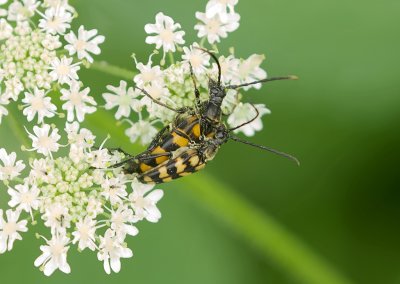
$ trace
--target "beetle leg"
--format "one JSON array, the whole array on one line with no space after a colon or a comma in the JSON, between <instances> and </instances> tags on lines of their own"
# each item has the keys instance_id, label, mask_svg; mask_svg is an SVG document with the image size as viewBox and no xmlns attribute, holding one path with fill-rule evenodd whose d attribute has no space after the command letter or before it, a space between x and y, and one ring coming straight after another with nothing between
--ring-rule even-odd
<instances>
[{"instance_id":1,"label":"beetle leg","mask_svg":"<svg viewBox=\"0 0 400 284\"><path fill-rule=\"evenodd\" d=\"M158 145L162 137L170 127L170 125L166 125L168 126L163 127L157 134L153 139L148 147L146 151L147 152L151 151L156 145Z\"/></svg>"},{"instance_id":2,"label":"beetle leg","mask_svg":"<svg viewBox=\"0 0 400 284\"><path fill-rule=\"evenodd\" d=\"M163 157L165 156L169 158L172 157L172 153L170 152L161 153L151 154L147 154L146 152L135 156L131 157L125 160L111 166L108 168L117 168L126 164L132 161L136 160L138 163L143 162L147 160L154 159L159 157Z\"/></svg>"},{"instance_id":3,"label":"beetle leg","mask_svg":"<svg viewBox=\"0 0 400 284\"><path fill-rule=\"evenodd\" d=\"M132 155L123 150L123 149L119 147L117 148L107 148L107 149L110 153L114 151L116 151L122 153L128 157L132 157Z\"/></svg>"}]
</instances>

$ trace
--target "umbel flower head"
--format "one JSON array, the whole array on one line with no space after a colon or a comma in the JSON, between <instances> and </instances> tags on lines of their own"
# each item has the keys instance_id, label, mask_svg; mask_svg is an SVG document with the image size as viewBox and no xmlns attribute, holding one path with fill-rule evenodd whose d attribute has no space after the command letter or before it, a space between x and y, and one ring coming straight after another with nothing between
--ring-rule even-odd
<instances>
[{"instance_id":1,"label":"umbel flower head","mask_svg":"<svg viewBox=\"0 0 400 284\"><path fill-rule=\"evenodd\" d=\"M95 252L106 273L119 272L121 268L121 258L130 258L133 254L131 249L127 247L126 239L138 235L137 223L144 220L155 223L162 217L156 203L163 197L163 191L157 189L153 190L153 186L140 184L135 178L111 167L124 159L124 154L107 150L102 143L96 144L96 136L88 129L80 127L86 115L97 111L97 103L90 94L90 88L83 85L78 74L82 66L93 62L93 56L101 53L99 45L104 42L104 37L98 34L96 29L87 30L83 25L77 31L71 30L71 24L76 15L74 8L65 0L26 0L0 1L0 124L12 110L7 106L11 103L16 103L28 122L22 125L31 144L21 147L34 156L28 161L19 160L16 153L0 147L0 180L8 195L8 209L0 209L0 254L11 251L28 230L38 223L42 223L47 230L36 233L43 241L34 264L47 276L51 275L57 270L69 274L73 265L68 262L68 255L74 247L79 251L88 250ZM116 96L122 117L129 115L130 110L139 111L142 107L138 104L126 104L136 93L130 92L124 97ZM143 121L136 134L146 140L157 130L144 131ZM62 118L66 121L64 130L58 129L53 122L59 125ZM120 89L127 90L122 84ZM119 90L109 89L114 93Z\"/></svg>"},{"instance_id":2,"label":"umbel flower head","mask_svg":"<svg viewBox=\"0 0 400 284\"><path fill-rule=\"evenodd\" d=\"M0 178L8 188L10 210L0 210L0 253L12 250L16 240L21 240L24 233L28 231L28 222L37 223L41 221L48 230L47 233L38 235L45 242L40 247L41 253L33 263L48 276L57 270L70 274L71 268L68 261L68 253L74 245L79 251L88 250L97 252L97 257L103 264L106 273L119 272L121 268L121 258L132 258L132 250L126 246L126 238L136 236L139 232L135 225L140 221L158 222L162 215L156 205L164 193L159 189L153 190L153 185L144 185L122 173L120 168L114 169L109 167L125 158L117 151L111 152L103 147L93 148L96 138L90 130L80 127L77 121L71 124L67 123L64 131L60 132L58 129L45 124L40 128L36 126L29 135L32 142L32 150L42 155L29 161L29 166L18 160L15 153L7 153L4 149L0 149ZM60 145L61 133L68 140L65 146ZM62 147L67 148L67 156L62 155Z\"/></svg>"},{"instance_id":3,"label":"umbel flower head","mask_svg":"<svg viewBox=\"0 0 400 284\"><path fill-rule=\"evenodd\" d=\"M218 72L217 64L204 49L210 50L215 53L218 49L216 44L239 27L240 16L234 11L238 1L209 0L205 12L195 12L196 17L199 22L194 27L200 40L187 45L184 39L185 32L181 29L181 25L168 16L160 12L155 16L155 23L145 25L145 30L147 34L146 43L155 45L156 49L145 62L140 62L133 56L138 74L133 77L134 86L130 86L127 82L121 81L119 86L107 86L108 92L103 94L106 109L116 109L115 118L126 123L128 127L125 132L132 142L139 141L145 146L150 142L159 128L171 122L175 118L176 113L156 103L141 90L144 90L154 99L175 109L186 107L194 108L195 101L194 84L190 72L192 68L202 101L209 99L208 86L210 78L217 80ZM229 56L218 55L218 60L221 66L221 83L226 86L243 84L267 78L267 73L260 67L264 59L263 55L253 54L246 58L236 58L232 47ZM257 104L257 111L250 103L242 103L243 94L236 90L228 90L222 105L223 113L228 116L227 123L230 127L235 127L248 121L259 113L259 117L242 128L238 128L235 132L242 132L249 137L263 128L261 117L271 112L262 104ZM253 88L260 89L261 83L242 88L243 92ZM131 112L138 112L138 120L131 120ZM156 60L158 50L162 50L162 56L158 64Z\"/></svg>"},{"instance_id":4,"label":"umbel flower head","mask_svg":"<svg viewBox=\"0 0 400 284\"><path fill-rule=\"evenodd\" d=\"M68 4L68 0L42 1L32 0L2 2L0 13L0 124L3 117L8 115L7 105L12 102L18 102L29 122L36 119L39 124L61 112L53 102L54 96L60 96L58 91L71 92L69 96L65 95L61 98L64 102L62 109L68 112L68 121L78 120L82 123L85 114L92 113L96 103L91 99L80 99L79 91L76 86L81 85L78 73L83 63L93 61L92 55L100 54L100 49L98 45L104 42L104 37L97 34L97 30L86 30L84 26L80 27L77 33L71 29L71 24L76 15L74 8ZM85 93L89 93L89 89L85 89Z\"/></svg>"}]
</instances>

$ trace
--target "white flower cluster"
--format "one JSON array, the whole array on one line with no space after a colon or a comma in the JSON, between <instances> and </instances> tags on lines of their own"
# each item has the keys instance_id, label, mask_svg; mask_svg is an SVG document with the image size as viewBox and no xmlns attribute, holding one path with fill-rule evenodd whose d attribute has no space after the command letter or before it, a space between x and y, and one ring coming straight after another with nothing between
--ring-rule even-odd
<instances>
[{"instance_id":1,"label":"white flower cluster","mask_svg":"<svg viewBox=\"0 0 400 284\"><path fill-rule=\"evenodd\" d=\"M97 30L86 30L82 25L79 29L77 34L71 30L71 23L75 16L75 9L69 5L67 0L47 0L43 1L31 0L15 0L7 5L7 1L1 0L2 7L0 11L0 124L3 116L9 114L6 106L12 101L17 101L28 121L32 121L37 117L37 123L43 123L46 118L50 118L58 114L56 105L52 103L51 91L62 92L60 99L64 102L61 108L67 112L67 120L71 122L76 119L80 122L84 121L85 114L92 113L96 110L96 103L89 95L89 88L81 89L82 84L79 80L78 72L82 63L87 62L93 62L92 54L100 54L99 45L104 41L104 37L97 34Z\"/></svg>"},{"instance_id":2,"label":"white flower cluster","mask_svg":"<svg viewBox=\"0 0 400 284\"><path fill-rule=\"evenodd\" d=\"M106 273L119 272L121 268L121 258L132 258L132 250L126 246L126 237L139 234L135 224L140 221L158 222L162 215L155 205L163 197L163 191L140 183L134 178L111 166L122 161L124 156L117 151L110 151L102 146L95 149L95 136L91 131L80 126L86 115L95 112L97 103L89 94L90 88L84 87L78 75L81 66L92 63L92 55L100 54L99 44L104 43L104 37L98 34L97 30L86 30L82 25L76 33L69 28L76 15L74 8L65 0L16 0L12 1L0 0L0 120L11 111L7 106L12 101L17 102L21 111L33 125L25 127L32 146L21 148L35 153L28 163L18 160L15 152L8 153L6 149L0 148L0 180L7 188L9 209L0 210L0 254L12 250L15 240L22 240L22 233L27 232L29 222L33 225L42 222L48 231L36 234L45 241L40 247L41 253L33 263L48 276L58 269L66 274L72 271L66 257L70 247L76 246L79 251L87 249L96 252L98 260L103 262ZM67 120L65 131L61 131L48 121L58 116ZM66 116L55 105L61 100L60 108L65 111ZM66 147L68 151L67 157L63 153ZM139 130L135 135L142 135Z\"/></svg>"},{"instance_id":3,"label":"white flower cluster","mask_svg":"<svg viewBox=\"0 0 400 284\"><path fill-rule=\"evenodd\" d=\"M156 23L144 25L147 34L146 43L155 44L156 49L162 49L163 54L159 64L154 63L153 59L159 53L157 50L152 53L146 63L138 62L134 55L134 59L138 73L133 79L135 87L129 87L126 81L121 81L119 86L107 86L108 92L103 94L106 109L118 108L114 117L130 124L125 133L133 143L138 140L144 145L148 144L157 132L157 123L164 125L172 121L176 114L168 108L156 104L141 91L144 90L153 98L164 104L176 109L184 107L194 107L195 101L194 85L190 73L190 64L191 66L203 101L209 99L208 88L209 78L217 79L218 72L217 65L208 54L199 48L217 51L216 43L238 28L240 17L234 10L238 0L210 0L207 4L205 13L196 12L196 18L202 22L194 26L201 41L185 46L184 36L185 32L181 30L181 25L161 12L156 15ZM221 55L218 59L221 66L221 84L226 85L235 85L247 83L268 78L267 74L260 66L264 59L263 55L253 54L246 59L236 58L232 47L230 55L226 57ZM228 90L222 105L223 113L228 116L227 123L232 127L240 125L252 119L257 114L252 104L241 102L243 95L236 90ZM261 116L271 112L262 104L256 104L259 116L249 124L235 130L236 133L240 131L249 136L262 129ZM243 88L244 91L253 88L259 89L262 84L255 84ZM132 112L139 114L136 121L130 119ZM213 46L204 46L206 40ZM165 62L169 57L169 65ZM176 57L181 59L176 61Z\"/></svg>"},{"instance_id":4,"label":"white flower cluster","mask_svg":"<svg viewBox=\"0 0 400 284\"><path fill-rule=\"evenodd\" d=\"M119 169L108 168L109 166L121 161L122 157L118 151L112 152L102 148L92 150L95 143L95 137L89 129L80 128L78 122L66 125L65 129L68 139L69 155L65 157L53 157L56 152L61 148L59 130L46 124L41 127L34 126L34 134L29 135L32 141L32 147L37 153L42 153L45 157L32 159L27 166L21 161L17 161L15 152L8 154L4 149L0 149L0 180L7 186L10 199L8 204L12 209L6 210L5 215L0 209L0 253L12 250L15 240L22 240L21 233L28 231L28 220L35 224L41 220L49 230L48 237L40 235L46 243L40 247L42 253L33 263L48 276L58 269L68 274L71 270L67 260L67 254L71 246L76 245L79 251L87 249L97 252L97 259L104 263L105 273L119 272L121 267L120 258L132 258L132 250L126 246L126 237L139 234L135 224L143 219L155 223L162 217L155 204L163 197L163 191L158 189L154 190L152 185L145 185L129 178ZM28 173L23 177L22 171L27 167Z\"/></svg>"}]
</instances>

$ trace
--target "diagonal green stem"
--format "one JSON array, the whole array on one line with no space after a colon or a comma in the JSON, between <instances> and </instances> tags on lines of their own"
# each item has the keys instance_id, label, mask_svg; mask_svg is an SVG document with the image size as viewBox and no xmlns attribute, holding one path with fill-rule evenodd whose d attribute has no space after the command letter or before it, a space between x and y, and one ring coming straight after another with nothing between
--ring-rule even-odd
<instances>
[{"instance_id":1,"label":"diagonal green stem","mask_svg":"<svg viewBox=\"0 0 400 284\"><path fill-rule=\"evenodd\" d=\"M108 63L104 61L99 61L101 62L94 62L94 63L90 65L90 69L96 70L99 71L118 77L123 78L127 80L132 80L136 73L126 69L117 66L111 65Z\"/></svg>"},{"instance_id":2,"label":"diagonal green stem","mask_svg":"<svg viewBox=\"0 0 400 284\"><path fill-rule=\"evenodd\" d=\"M351 283L320 256L277 221L274 217L267 215L267 213L253 205L227 186L209 175L203 174L200 176L192 176L185 181L186 191L183 191L199 202L218 219L222 221L235 233L241 237L259 253L268 260L272 260L284 270L289 275L302 283L323 284L347 284Z\"/></svg>"},{"instance_id":3,"label":"diagonal green stem","mask_svg":"<svg viewBox=\"0 0 400 284\"><path fill-rule=\"evenodd\" d=\"M353 283L332 267L332 266L272 217L265 212L256 207L239 195L234 192L231 188L208 175L204 173L199 176L193 175L184 179L184 182L178 184L178 188L184 186L188 188L184 192L211 212L219 219L223 221L229 228L260 253L263 257L276 263L284 272L302 283L313 284L348 284ZM126 79L131 80L135 73L103 62L92 64L93 69ZM91 122L94 124L108 123L112 120L112 116L104 113ZM114 137L122 139L124 134L115 132Z\"/></svg>"},{"instance_id":4,"label":"diagonal green stem","mask_svg":"<svg viewBox=\"0 0 400 284\"><path fill-rule=\"evenodd\" d=\"M11 110L10 110L8 115L7 120L9 124L10 128L14 133L17 139L18 139L21 144L21 146L24 146L25 148L29 148L30 143L26 133L24 131L20 123L18 123L17 119L16 119ZM33 152L28 152L29 154L29 156L33 157L35 156Z\"/></svg>"}]
</instances>

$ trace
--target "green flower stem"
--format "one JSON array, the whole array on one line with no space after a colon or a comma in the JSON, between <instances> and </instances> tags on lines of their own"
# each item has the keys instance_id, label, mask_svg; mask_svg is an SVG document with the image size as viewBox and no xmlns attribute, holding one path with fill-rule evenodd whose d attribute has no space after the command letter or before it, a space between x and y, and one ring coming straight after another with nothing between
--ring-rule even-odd
<instances>
[{"instance_id":1,"label":"green flower stem","mask_svg":"<svg viewBox=\"0 0 400 284\"><path fill-rule=\"evenodd\" d=\"M6 119L10 127L10 129L14 134L17 139L18 139L22 146L28 149L30 144L28 137L28 135L23 129L22 125L17 120L13 114L11 110L9 110L9 113ZM34 158L35 156L34 152L28 151L30 157Z\"/></svg>"},{"instance_id":2,"label":"green flower stem","mask_svg":"<svg viewBox=\"0 0 400 284\"><path fill-rule=\"evenodd\" d=\"M174 56L172 52L169 52L168 54L170 63L171 65L175 64L175 61Z\"/></svg>"},{"instance_id":3,"label":"green flower stem","mask_svg":"<svg viewBox=\"0 0 400 284\"><path fill-rule=\"evenodd\" d=\"M218 219L222 221L235 233L244 239L246 243L250 245L260 254L265 257L268 261L272 260L277 264L289 275L303 283L318 284L350 284L351 282L344 277L321 257L289 231L274 218L262 210L253 205L231 189L226 185L209 175L203 173L199 176L193 175L186 179L184 184L187 188L183 192L202 204L211 213Z\"/></svg>"},{"instance_id":4,"label":"green flower stem","mask_svg":"<svg viewBox=\"0 0 400 284\"><path fill-rule=\"evenodd\" d=\"M269 261L273 261L288 275L302 283L313 284L348 284L353 283L337 271L327 262L271 216L253 205L226 185L204 173L200 175L192 175L183 179L181 183L177 183L177 187L187 187L182 192L205 207L218 219L224 222L228 227ZM126 79L131 79L136 73L103 62L92 64L93 69ZM88 119L94 124L108 125L112 120L112 116L103 112L95 120ZM116 139L123 140L123 133L113 131Z\"/></svg>"},{"instance_id":5,"label":"green flower stem","mask_svg":"<svg viewBox=\"0 0 400 284\"><path fill-rule=\"evenodd\" d=\"M133 80L133 78L136 74L136 73L126 69L111 65L108 63L104 61L99 61L101 62L95 62L90 65L90 69L91 69L99 71L118 77L128 80Z\"/></svg>"}]
</instances>

